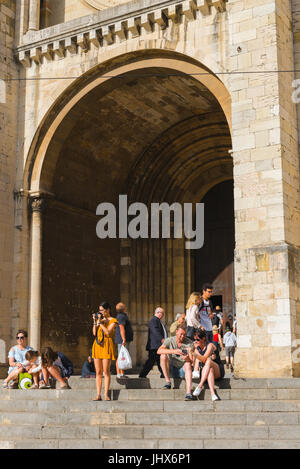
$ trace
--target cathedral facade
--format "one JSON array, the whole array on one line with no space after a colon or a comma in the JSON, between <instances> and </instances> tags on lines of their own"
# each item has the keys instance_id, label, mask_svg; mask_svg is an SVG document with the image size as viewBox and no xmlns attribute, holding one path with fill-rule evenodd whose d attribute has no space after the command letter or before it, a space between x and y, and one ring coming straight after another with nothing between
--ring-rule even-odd
<instances>
[{"instance_id":1,"label":"cathedral facade","mask_svg":"<svg viewBox=\"0 0 300 469\"><path fill-rule=\"evenodd\" d=\"M300 344L300 207L299 176L300 0L0 0L0 306L0 365L6 366L9 347L14 344L16 331L21 328L29 330L29 344L37 348L50 346L67 354L79 369L91 349L92 314L102 301L125 303L136 334L131 351L136 365L144 361L147 325L157 306L165 307L165 324L173 323L176 313L184 311L189 294L207 281L214 285L214 304L222 307L226 318L236 313L238 324L238 344L235 373L241 377L283 377L300 376L298 349ZM97 207L102 202L117 206L120 194L127 195L128 203L205 204L204 245L200 250L186 250L184 238L134 239L124 235L100 240L96 235Z\"/></svg>"}]
</instances>

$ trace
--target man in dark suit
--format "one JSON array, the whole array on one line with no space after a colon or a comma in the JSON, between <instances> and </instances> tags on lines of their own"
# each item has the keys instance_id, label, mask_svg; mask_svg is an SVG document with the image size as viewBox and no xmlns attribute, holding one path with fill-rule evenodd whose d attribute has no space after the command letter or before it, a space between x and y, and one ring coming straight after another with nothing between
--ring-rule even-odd
<instances>
[{"instance_id":1,"label":"man in dark suit","mask_svg":"<svg viewBox=\"0 0 300 469\"><path fill-rule=\"evenodd\" d=\"M162 377L164 377L160 364L160 357L157 353L157 351L160 347L164 341L167 336L166 330L161 321L164 315L164 309L160 307L156 308L154 317L150 320L148 328L148 339L146 349L148 352L148 359L145 364L139 376L141 378L145 378L151 370L156 362L157 365Z\"/></svg>"}]
</instances>

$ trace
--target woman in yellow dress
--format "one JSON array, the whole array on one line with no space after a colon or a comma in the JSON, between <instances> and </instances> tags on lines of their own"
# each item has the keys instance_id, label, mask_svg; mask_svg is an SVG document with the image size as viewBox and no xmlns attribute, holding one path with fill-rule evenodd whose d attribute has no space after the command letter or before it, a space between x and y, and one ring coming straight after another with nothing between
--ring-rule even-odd
<instances>
[{"instance_id":1,"label":"woman in yellow dress","mask_svg":"<svg viewBox=\"0 0 300 469\"><path fill-rule=\"evenodd\" d=\"M110 399L108 395L110 385L111 377L110 373L111 361L116 359L114 342L115 330L116 326L118 323L116 319L111 316L111 307L109 303L105 302L99 306L100 317L97 320L95 313L93 316L94 321L93 328L93 335L96 337L92 349L92 356L94 360L96 375L96 380L97 396L94 401L102 400L101 396L102 384L102 376L104 372L104 383L105 395L104 400L109 401Z\"/></svg>"}]
</instances>

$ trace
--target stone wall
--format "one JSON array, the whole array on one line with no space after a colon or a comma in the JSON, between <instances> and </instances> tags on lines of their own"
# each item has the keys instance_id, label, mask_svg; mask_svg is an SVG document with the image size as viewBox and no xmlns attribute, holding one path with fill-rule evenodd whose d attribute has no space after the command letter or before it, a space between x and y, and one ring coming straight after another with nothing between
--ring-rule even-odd
<instances>
[{"instance_id":1,"label":"stone wall","mask_svg":"<svg viewBox=\"0 0 300 469\"><path fill-rule=\"evenodd\" d=\"M13 302L13 273L14 251L14 199L16 156L17 128L17 119L18 81L18 67L14 60L13 53L15 16L16 12L16 2L12 0L0 0L0 7L0 363L7 360L8 349L11 343L11 337L18 325L18 311L15 310Z\"/></svg>"}]
</instances>

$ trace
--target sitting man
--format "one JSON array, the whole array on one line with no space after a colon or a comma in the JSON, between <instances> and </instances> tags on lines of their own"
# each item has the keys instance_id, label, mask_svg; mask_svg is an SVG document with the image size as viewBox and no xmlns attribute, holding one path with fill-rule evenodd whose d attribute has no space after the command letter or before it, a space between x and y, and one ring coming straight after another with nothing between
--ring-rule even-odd
<instances>
[{"instance_id":1,"label":"sitting man","mask_svg":"<svg viewBox=\"0 0 300 469\"><path fill-rule=\"evenodd\" d=\"M193 342L186 337L186 329L182 326L178 326L174 337L167 338L157 351L157 354L161 356L161 367L167 383L164 387L164 389L171 389L170 373L173 378L185 378L186 384L186 393L185 400L189 401L194 399L191 393L192 385L192 362L193 358L192 354L194 350Z\"/></svg>"},{"instance_id":2,"label":"sitting man","mask_svg":"<svg viewBox=\"0 0 300 469\"><path fill-rule=\"evenodd\" d=\"M186 327L185 314L186 313L178 313L175 318L175 321L171 324L170 329L170 336L175 336L178 326L182 326Z\"/></svg>"}]
</instances>

